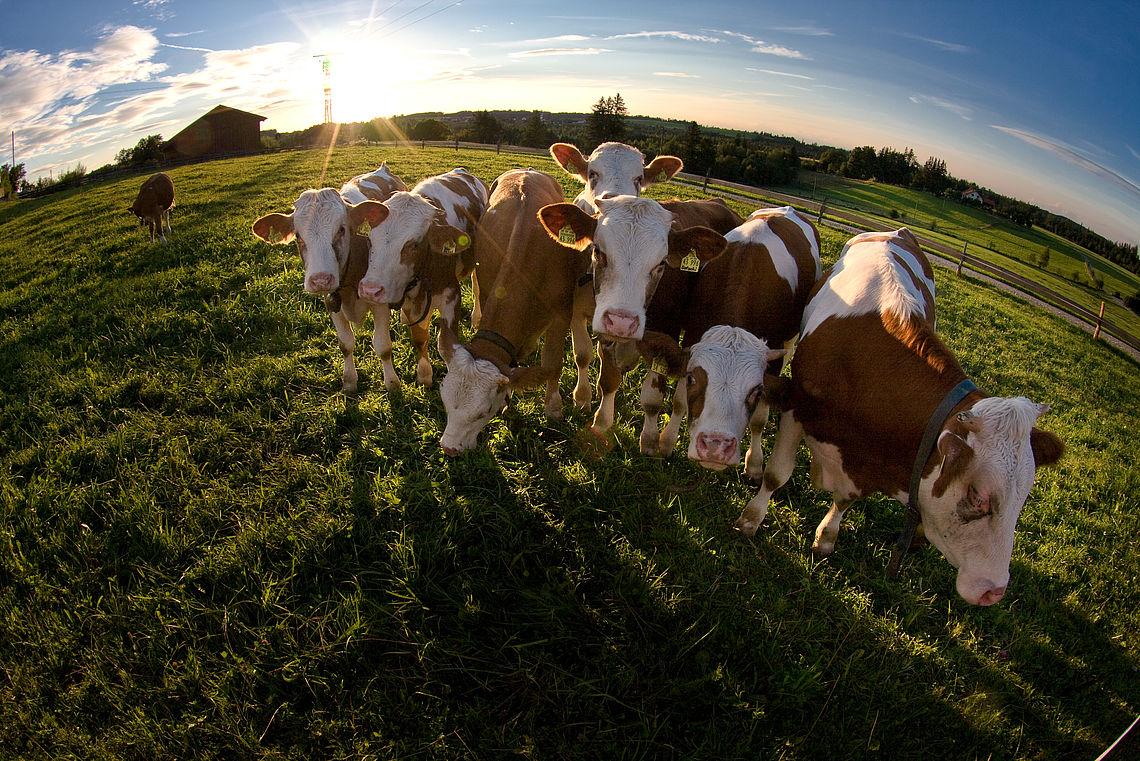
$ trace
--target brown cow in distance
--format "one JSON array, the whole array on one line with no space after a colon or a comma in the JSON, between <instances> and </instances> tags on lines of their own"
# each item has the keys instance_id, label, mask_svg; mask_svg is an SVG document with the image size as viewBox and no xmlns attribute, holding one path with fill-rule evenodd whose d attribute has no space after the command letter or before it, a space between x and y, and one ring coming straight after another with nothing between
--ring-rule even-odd
<instances>
[{"instance_id":1,"label":"brown cow in distance","mask_svg":"<svg viewBox=\"0 0 1140 761\"><path fill-rule=\"evenodd\" d=\"M174 205L174 187L171 179L166 173L160 172L148 178L143 184L134 202L128 209L138 217L141 222L149 225L150 233L150 242L154 244L156 231L161 242L165 243L166 239L163 233L164 227L166 232L171 232L169 217L169 211Z\"/></svg>"}]
</instances>

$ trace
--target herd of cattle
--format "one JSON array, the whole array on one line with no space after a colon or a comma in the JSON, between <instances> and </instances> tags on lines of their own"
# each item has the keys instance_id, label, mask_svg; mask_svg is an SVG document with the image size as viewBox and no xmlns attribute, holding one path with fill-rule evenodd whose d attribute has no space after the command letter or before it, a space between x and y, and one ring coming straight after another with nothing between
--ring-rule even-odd
<instances>
[{"instance_id":1,"label":"herd of cattle","mask_svg":"<svg viewBox=\"0 0 1140 761\"><path fill-rule=\"evenodd\" d=\"M566 203L560 182L533 168L507 171L488 186L466 169L455 169L408 187L385 166L333 188L304 190L289 214L271 213L253 222L253 234L269 242L297 244L304 266L304 291L324 296L344 359L343 390L357 390L354 327L373 314L373 347L381 361L386 389L402 385L392 361L391 313L407 325L417 354L416 381L430 386L429 324L438 311L438 348L448 370L439 387L448 419L439 445L452 457L477 445L477 436L514 390L545 385L545 414L554 419L563 415L559 381L568 331L578 374L572 401L583 409L591 404L592 331L598 338L600 402L590 430L602 437L612 425L621 376L644 358L642 453L668 455L676 445L681 418L688 417L689 457L716 471L739 463L745 428L751 433L744 472L761 487L734 525L751 536L764 520L772 494L791 477L800 440L807 442L814 484L833 493L834 503L816 531L813 549L821 557L833 551L843 513L856 498L878 490L908 505L909 518L958 570L957 591L970 604L993 605L1005 593L1018 518L1039 467L1057 462L1064 449L1058 437L1033 426L1049 405L988 395L974 387L935 330L934 280L930 264L910 231L858 234L847 242L835 266L822 273L818 231L790 207L758 209L744 220L719 199L659 202L639 196L643 187L670 179L683 166L678 158L662 155L646 166L641 152L627 144L603 143L587 158L574 145L552 145L553 158L585 186L573 203ZM474 299L469 343L459 341L460 284L470 277ZM771 406L780 410L778 432L766 466L760 444ZM668 378L676 378L672 412L664 431L658 425ZM540 366L520 366L544 338Z\"/></svg>"}]
</instances>

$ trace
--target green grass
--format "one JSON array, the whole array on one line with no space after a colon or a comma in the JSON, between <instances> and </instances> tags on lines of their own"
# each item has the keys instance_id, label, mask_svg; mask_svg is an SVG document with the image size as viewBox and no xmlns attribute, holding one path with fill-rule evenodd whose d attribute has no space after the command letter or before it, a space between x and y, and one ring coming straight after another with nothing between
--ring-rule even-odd
<instances>
[{"instance_id":1,"label":"green grass","mask_svg":"<svg viewBox=\"0 0 1140 761\"><path fill-rule=\"evenodd\" d=\"M385 394L376 357L362 356L360 397L342 396L336 339L319 301L301 293L301 267L294 248L255 241L248 226L261 213L286 210L301 188L322 184L323 151L225 161L171 170L179 196L169 245L151 246L123 209L141 177L0 207L0 377L0 747L18 759L483 759L487 758L650 759L1091 759L1140 712L1137 415L1140 393L1135 364L1120 353L1004 293L937 270L941 332L983 390L1053 403L1042 425L1059 433L1069 448L1059 467L1041 472L1021 520L1009 594L996 608L970 608L955 595L952 568L931 547L909 556L897 582L883 576L902 508L883 497L852 510L834 557L816 564L807 549L828 498L810 487L805 454L755 540L742 539L730 526L753 491L737 472L705 472L678 455L662 462L637 455L636 373L622 389L615 449L599 457L580 437L589 413L573 410L563 423L544 419L540 394L519 394L472 454L449 461L437 447L445 420L437 391L414 387L412 348L399 328L396 361L408 387ZM487 180L520 163L555 173L549 159L474 152L353 148L334 151L324 175L332 186L385 160L408 181L464 164ZM834 260L844 236L823 230L825 260ZM569 362L561 380L568 399L574 375Z\"/></svg>"}]
</instances>

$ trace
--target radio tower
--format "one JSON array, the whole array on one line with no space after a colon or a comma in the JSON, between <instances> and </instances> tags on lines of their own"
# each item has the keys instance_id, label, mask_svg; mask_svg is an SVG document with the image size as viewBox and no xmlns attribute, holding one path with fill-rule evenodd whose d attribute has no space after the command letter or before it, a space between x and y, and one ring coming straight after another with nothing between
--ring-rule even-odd
<instances>
[{"instance_id":1,"label":"radio tower","mask_svg":"<svg viewBox=\"0 0 1140 761\"><path fill-rule=\"evenodd\" d=\"M331 65L331 57L340 53L316 54L312 57L321 59L323 78L324 118L324 123L329 123L333 122L332 111Z\"/></svg>"}]
</instances>

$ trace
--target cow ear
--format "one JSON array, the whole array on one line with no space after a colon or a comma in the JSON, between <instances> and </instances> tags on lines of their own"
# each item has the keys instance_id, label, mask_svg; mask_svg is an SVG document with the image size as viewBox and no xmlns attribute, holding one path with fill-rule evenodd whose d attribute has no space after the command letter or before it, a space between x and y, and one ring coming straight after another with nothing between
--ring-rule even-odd
<instances>
[{"instance_id":1,"label":"cow ear","mask_svg":"<svg viewBox=\"0 0 1140 761\"><path fill-rule=\"evenodd\" d=\"M937 448L943 459L940 473L933 487L933 496L941 497L952 482L968 470L974 458L974 451L964 439L950 431L943 431L938 440Z\"/></svg>"},{"instance_id":2,"label":"cow ear","mask_svg":"<svg viewBox=\"0 0 1140 761\"><path fill-rule=\"evenodd\" d=\"M655 183L664 182L676 175L683 167L683 161L678 157L666 155L657 157L648 165L644 169L642 183L642 187L646 187Z\"/></svg>"},{"instance_id":3,"label":"cow ear","mask_svg":"<svg viewBox=\"0 0 1140 761\"><path fill-rule=\"evenodd\" d=\"M551 237L566 246L581 251L586 249L592 241L596 232L597 220L572 203L559 203L545 206L538 211L538 219Z\"/></svg>"},{"instance_id":4,"label":"cow ear","mask_svg":"<svg viewBox=\"0 0 1140 761\"><path fill-rule=\"evenodd\" d=\"M668 265L677 268L687 271L695 271L720 255L726 248L727 242L724 236L707 227L693 227L682 230L669 232ZM694 269L693 256L699 263Z\"/></svg>"},{"instance_id":5,"label":"cow ear","mask_svg":"<svg viewBox=\"0 0 1140 761\"><path fill-rule=\"evenodd\" d=\"M1064 453L1064 443L1052 432L1043 431L1035 427L1031 429L1030 441L1036 467L1048 466L1057 462Z\"/></svg>"},{"instance_id":6,"label":"cow ear","mask_svg":"<svg viewBox=\"0 0 1140 761\"><path fill-rule=\"evenodd\" d=\"M427 239L429 246L433 252L446 256L452 256L459 252L467 249L471 244L470 236L452 225L440 222L434 222L430 225L427 235Z\"/></svg>"},{"instance_id":7,"label":"cow ear","mask_svg":"<svg viewBox=\"0 0 1140 761\"><path fill-rule=\"evenodd\" d=\"M256 220L252 226L252 231L255 236L270 243L286 244L293 240L295 233L292 216L278 213L272 213Z\"/></svg>"},{"instance_id":8,"label":"cow ear","mask_svg":"<svg viewBox=\"0 0 1140 761\"><path fill-rule=\"evenodd\" d=\"M673 377L678 377L684 373L687 362L687 352L683 352L676 339L662 332L647 330L637 344L638 351L649 363L652 370Z\"/></svg>"},{"instance_id":9,"label":"cow ear","mask_svg":"<svg viewBox=\"0 0 1140 761\"><path fill-rule=\"evenodd\" d=\"M536 387L544 384L551 380L560 372L560 368L534 367L515 367L509 371L507 387L512 391Z\"/></svg>"},{"instance_id":10,"label":"cow ear","mask_svg":"<svg viewBox=\"0 0 1140 761\"><path fill-rule=\"evenodd\" d=\"M559 165L570 174L576 176L585 183L588 169L588 161L576 146L566 143L554 143L549 149L552 156Z\"/></svg>"},{"instance_id":11,"label":"cow ear","mask_svg":"<svg viewBox=\"0 0 1140 761\"><path fill-rule=\"evenodd\" d=\"M350 230L355 231L365 225L370 229L378 225L388 217L389 209L383 203L372 200L368 200L355 205L349 204L347 213Z\"/></svg>"}]
</instances>

